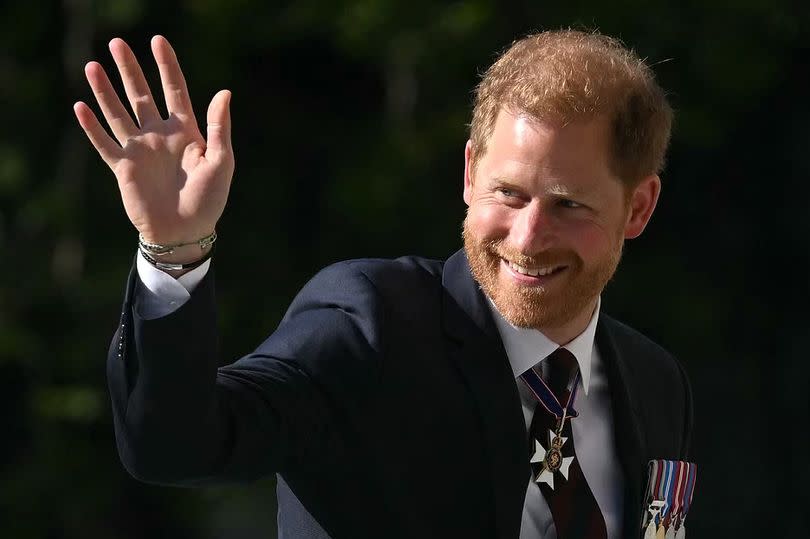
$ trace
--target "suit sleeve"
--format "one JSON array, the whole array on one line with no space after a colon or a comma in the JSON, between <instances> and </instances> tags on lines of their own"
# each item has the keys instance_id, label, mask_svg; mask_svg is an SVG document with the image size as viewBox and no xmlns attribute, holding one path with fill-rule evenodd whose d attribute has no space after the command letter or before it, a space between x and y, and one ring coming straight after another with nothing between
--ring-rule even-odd
<instances>
[{"instance_id":1,"label":"suit sleeve","mask_svg":"<svg viewBox=\"0 0 810 539\"><path fill-rule=\"evenodd\" d=\"M252 353L227 366L219 367L213 268L182 307L166 317L148 320L138 316L138 273L130 273L121 320L108 355L108 381L111 394L117 444L122 463L133 476L147 482L187 486L253 479L284 470L287 463L325 450L340 437L339 431L364 407L378 376L384 318L376 290L364 274L351 263L341 263L323 270L302 289L275 332Z\"/></svg>"}]
</instances>

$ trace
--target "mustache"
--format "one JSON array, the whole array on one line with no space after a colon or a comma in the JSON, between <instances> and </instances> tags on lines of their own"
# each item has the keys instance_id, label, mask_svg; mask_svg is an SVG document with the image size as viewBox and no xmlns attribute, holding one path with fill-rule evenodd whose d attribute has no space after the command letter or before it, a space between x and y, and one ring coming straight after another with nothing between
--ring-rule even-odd
<instances>
[{"instance_id":1,"label":"mustache","mask_svg":"<svg viewBox=\"0 0 810 539\"><path fill-rule=\"evenodd\" d=\"M565 249L554 248L531 254L524 253L505 244L503 240L486 241L483 246L490 254L525 267L530 267L556 265L572 265L578 258L571 250Z\"/></svg>"}]
</instances>

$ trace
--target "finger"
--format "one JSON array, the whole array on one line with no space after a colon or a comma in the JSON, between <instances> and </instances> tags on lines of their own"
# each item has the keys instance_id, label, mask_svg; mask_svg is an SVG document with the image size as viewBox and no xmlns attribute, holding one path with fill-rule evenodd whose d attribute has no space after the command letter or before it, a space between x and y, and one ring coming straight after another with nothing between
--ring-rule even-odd
<instances>
[{"instance_id":1,"label":"finger","mask_svg":"<svg viewBox=\"0 0 810 539\"><path fill-rule=\"evenodd\" d=\"M151 43L152 51L158 66L166 105L169 114L175 114L180 118L194 118L190 97L188 93L186 82L174 51L166 38L158 35L152 38Z\"/></svg>"},{"instance_id":2,"label":"finger","mask_svg":"<svg viewBox=\"0 0 810 539\"><path fill-rule=\"evenodd\" d=\"M90 108L84 102L78 102L74 104L74 112L80 125L85 132L88 138L97 151L108 166L113 169L122 156L122 149L106 132Z\"/></svg>"},{"instance_id":3,"label":"finger","mask_svg":"<svg viewBox=\"0 0 810 539\"><path fill-rule=\"evenodd\" d=\"M104 117L121 146L124 146L128 139L138 134L138 128L121 102L104 70L98 62L90 62L85 67L85 74L94 95L100 107Z\"/></svg>"},{"instance_id":4,"label":"finger","mask_svg":"<svg viewBox=\"0 0 810 539\"><path fill-rule=\"evenodd\" d=\"M109 45L111 53L120 73L128 99L137 118L140 126L161 120L160 116L143 73L134 54L126 43L119 38L114 38Z\"/></svg>"},{"instance_id":5,"label":"finger","mask_svg":"<svg viewBox=\"0 0 810 539\"><path fill-rule=\"evenodd\" d=\"M232 93L228 90L222 90L215 95L208 108L207 115L207 143L206 158L220 159L230 154L231 150L231 123L229 107Z\"/></svg>"}]
</instances>

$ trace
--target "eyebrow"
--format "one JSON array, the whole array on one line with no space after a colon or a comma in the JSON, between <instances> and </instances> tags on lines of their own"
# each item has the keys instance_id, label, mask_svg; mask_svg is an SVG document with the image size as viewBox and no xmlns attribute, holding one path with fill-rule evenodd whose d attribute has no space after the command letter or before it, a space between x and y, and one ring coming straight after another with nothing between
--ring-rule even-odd
<instances>
[{"instance_id":1,"label":"eyebrow","mask_svg":"<svg viewBox=\"0 0 810 539\"><path fill-rule=\"evenodd\" d=\"M519 188L521 187L519 183L511 179L504 177L497 176L499 177L490 177L489 182L492 186L497 187Z\"/></svg>"},{"instance_id":2,"label":"eyebrow","mask_svg":"<svg viewBox=\"0 0 810 539\"><path fill-rule=\"evenodd\" d=\"M580 197L584 195L584 193L581 189L571 188L559 183L554 183L546 188L546 194L562 198L573 197ZM495 187L522 188L521 184L509 178L500 176L490 178L490 183Z\"/></svg>"},{"instance_id":3,"label":"eyebrow","mask_svg":"<svg viewBox=\"0 0 810 539\"><path fill-rule=\"evenodd\" d=\"M555 183L548 188L547 193L561 197L566 197L579 196L583 193L578 189L571 189L559 183Z\"/></svg>"}]
</instances>

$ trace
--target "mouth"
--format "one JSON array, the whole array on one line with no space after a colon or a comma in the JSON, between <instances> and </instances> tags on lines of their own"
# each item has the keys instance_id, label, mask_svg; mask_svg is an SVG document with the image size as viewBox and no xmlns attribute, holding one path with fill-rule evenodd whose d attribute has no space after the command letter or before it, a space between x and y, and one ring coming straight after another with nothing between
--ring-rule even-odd
<instances>
[{"instance_id":1,"label":"mouth","mask_svg":"<svg viewBox=\"0 0 810 539\"><path fill-rule=\"evenodd\" d=\"M525 267L501 258L501 264L513 278L515 280L521 283L533 285L541 285L546 284L566 270L569 266L558 264L533 267Z\"/></svg>"}]
</instances>

